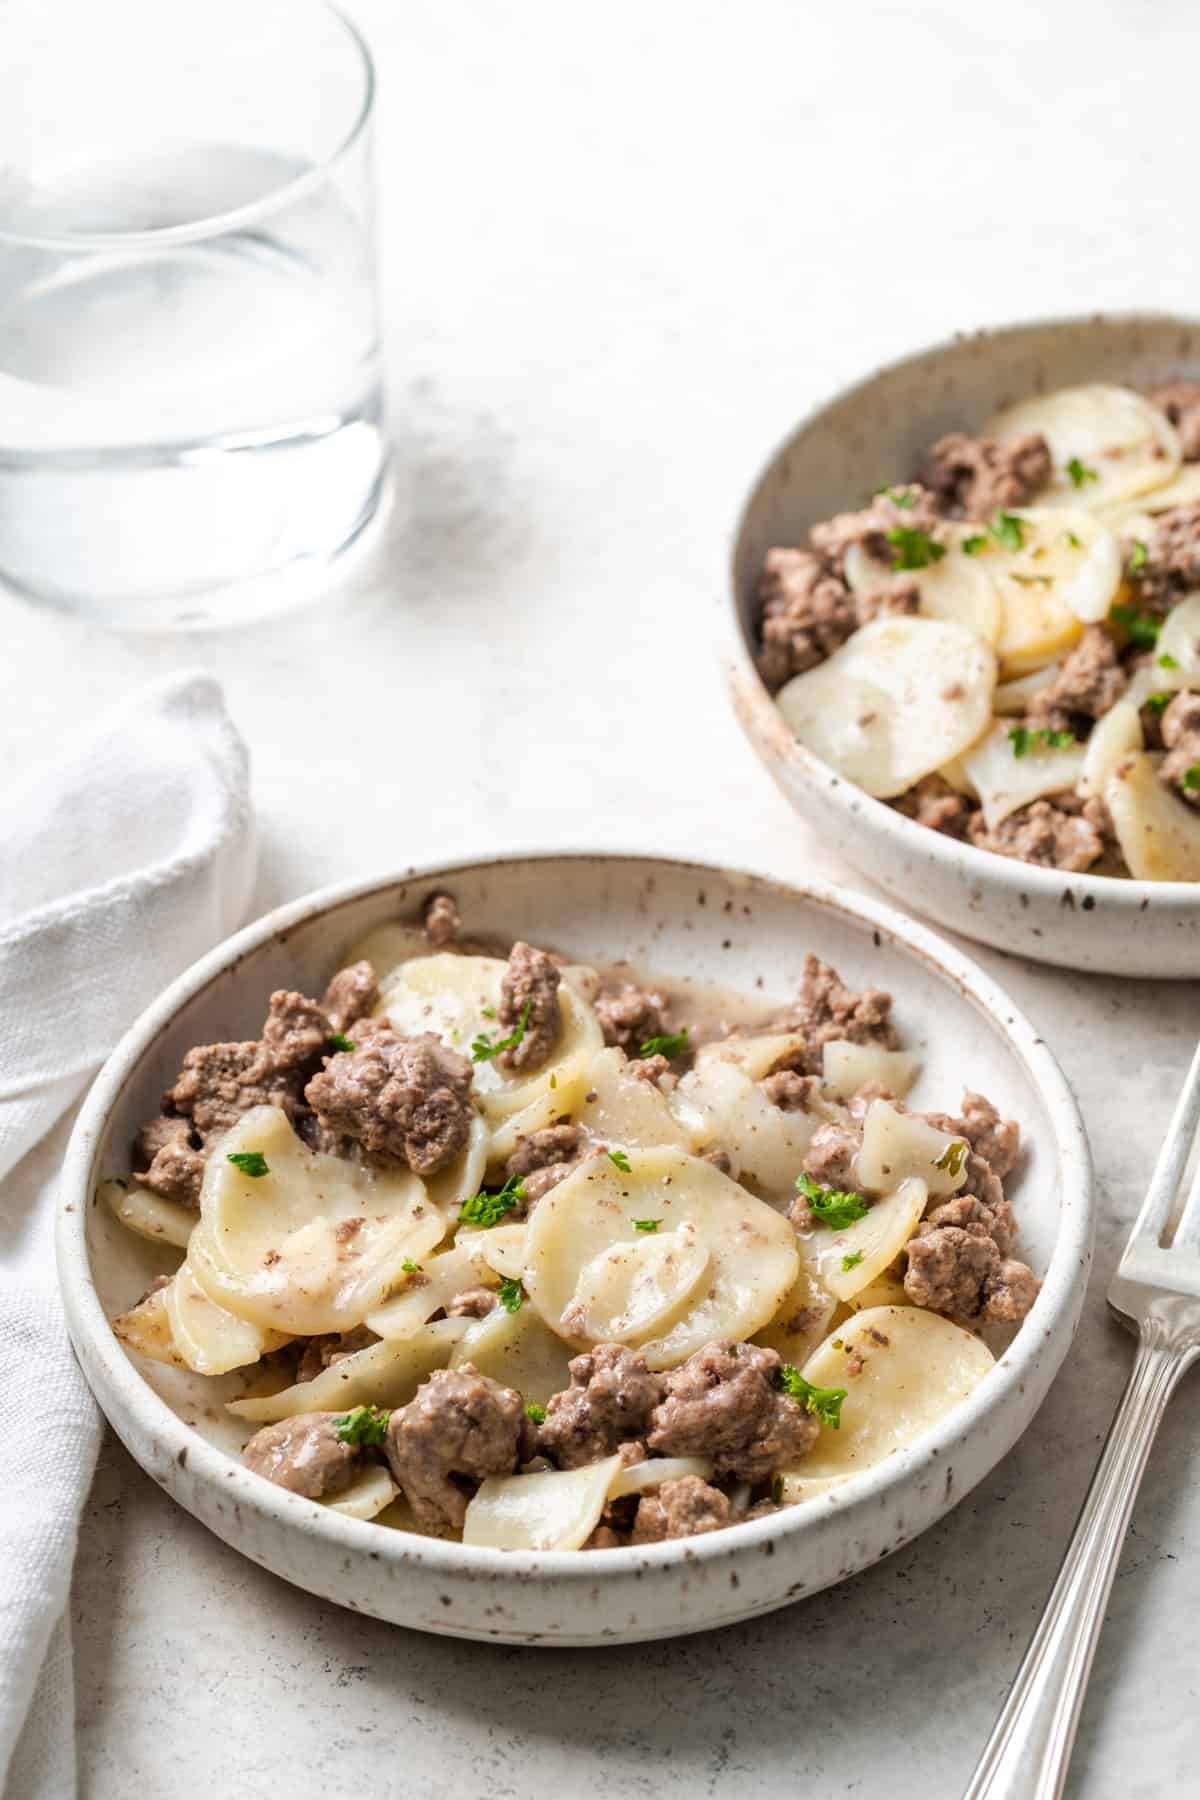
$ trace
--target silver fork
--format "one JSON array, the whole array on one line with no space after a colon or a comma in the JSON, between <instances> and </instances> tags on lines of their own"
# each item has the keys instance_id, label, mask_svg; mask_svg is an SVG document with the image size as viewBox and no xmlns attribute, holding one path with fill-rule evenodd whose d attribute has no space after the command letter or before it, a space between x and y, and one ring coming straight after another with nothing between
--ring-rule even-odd
<instances>
[{"instance_id":1,"label":"silver fork","mask_svg":"<svg viewBox=\"0 0 1200 1800\"><path fill-rule=\"evenodd\" d=\"M1200 1122L1200 1051L1198 1047L1174 1113L1145 1200L1108 1293L1109 1307L1140 1338L1133 1368L1049 1600L964 1800L1055 1800L1062 1794L1084 1695L1107 1604L1141 1479L1166 1405L1183 1373L1200 1354L1200 1169L1168 1249L1162 1244Z\"/></svg>"}]
</instances>

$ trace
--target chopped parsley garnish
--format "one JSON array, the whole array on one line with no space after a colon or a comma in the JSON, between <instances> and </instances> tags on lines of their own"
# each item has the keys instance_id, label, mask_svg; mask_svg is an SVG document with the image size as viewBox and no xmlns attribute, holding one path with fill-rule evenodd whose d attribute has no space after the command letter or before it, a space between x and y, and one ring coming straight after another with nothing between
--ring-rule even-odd
<instances>
[{"instance_id":1,"label":"chopped parsley garnish","mask_svg":"<svg viewBox=\"0 0 1200 1800\"><path fill-rule=\"evenodd\" d=\"M506 1050L514 1049L520 1045L524 1038L532 1008L532 1000L528 1000L523 1006L516 1025L510 1034L494 1043L484 1034L477 1035L472 1041L471 1050L471 1058L474 1063L490 1060Z\"/></svg>"},{"instance_id":2,"label":"chopped parsley garnish","mask_svg":"<svg viewBox=\"0 0 1200 1800\"><path fill-rule=\"evenodd\" d=\"M1200 762L1190 766L1183 776L1182 785L1184 790L1190 792L1200 790Z\"/></svg>"},{"instance_id":3,"label":"chopped parsley garnish","mask_svg":"<svg viewBox=\"0 0 1200 1800\"><path fill-rule=\"evenodd\" d=\"M979 553L987 546L988 538L986 533L976 533L966 536L962 541L961 548L965 554L973 556Z\"/></svg>"},{"instance_id":4,"label":"chopped parsley garnish","mask_svg":"<svg viewBox=\"0 0 1200 1800\"><path fill-rule=\"evenodd\" d=\"M519 1279L514 1278L502 1280L499 1290L499 1298L502 1305L508 1313L514 1314L521 1309L524 1296L522 1284Z\"/></svg>"},{"instance_id":5,"label":"chopped parsley garnish","mask_svg":"<svg viewBox=\"0 0 1200 1800\"><path fill-rule=\"evenodd\" d=\"M1069 729L1053 730L1046 728L1030 728L1020 724L1009 729L1008 736L1015 759L1019 759L1037 748L1061 749L1069 747L1077 742L1073 732Z\"/></svg>"},{"instance_id":6,"label":"chopped parsley garnish","mask_svg":"<svg viewBox=\"0 0 1200 1800\"><path fill-rule=\"evenodd\" d=\"M838 1190L822 1186L806 1173L797 1178L795 1186L813 1214L831 1229L839 1230L866 1216L870 1208L858 1192Z\"/></svg>"},{"instance_id":7,"label":"chopped parsley garnish","mask_svg":"<svg viewBox=\"0 0 1200 1800\"><path fill-rule=\"evenodd\" d=\"M420 1273L420 1265L415 1262L412 1258L405 1258L401 1264L402 1272L408 1274Z\"/></svg>"},{"instance_id":8,"label":"chopped parsley garnish","mask_svg":"<svg viewBox=\"0 0 1200 1800\"><path fill-rule=\"evenodd\" d=\"M1073 486L1078 489L1090 482L1099 481L1098 471L1086 466L1077 456L1073 456L1066 465L1068 474Z\"/></svg>"},{"instance_id":9,"label":"chopped parsley garnish","mask_svg":"<svg viewBox=\"0 0 1200 1800\"><path fill-rule=\"evenodd\" d=\"M545 1406L538 1403L528 1403L525 1407L526 1414L535 1425L540 1425L544 1423L547 1415L547 1410Z\"/></svg>"},{"instance_id":10,"label":"chopped parsley garnish","mask_svg":"<svg viewBox=\"0 0 1200 1800\"><path fill-rule=\"evenodd\" d=\"M390 1414L388 1410L368 1405L359 1405L333 1421L333 1427L336 1435L343 1443L365 1447L379 1447L383 1445Z\"/></svg>"},{"instance_id":11,"label":"chopped parsley garnish","mask_svg":"<svg viewBox=\"0 0 1200 1800\"><path fill-rule=\"evenodd\" d=\"M842 1268L843 1272L849 1272L863 1261L864 1252L860 1250L853 1253L842 1256Z\"/></svg>"},{"instance_id":12,"label":"chopped parsley garnish","mask_svg":"<svg viewBox=\"0 0 1200 1800\"><path fill-rule=\"evenodd\" d=\"M1003 547L1012 550L1020 550L1024 544L1024 520L1012 513L1000 509L996 514L989 527L990 532Z\"/></svg>"},{"instance_id":13,"label":"chopped parsley garnish","mask_svg":"<svg viewBox=\"0 0 1200 1800\"><path fill-rule=\"evenodd\" d=\"M953 1180L961 1173L969 1150L969 1144L962 1139L951 1142L933 1164L934 1168L950 1175Z\"/></svg>"},{"instance_id":14,"label":"chopped parsley garnish","mask_svg":"<svg viewBox=\"0 0 1200 1800\"><path fill-rule=\"evenodd\" d=\"M892 564L893 570L913 570L927 567L944 557L946 548L939 543L926 531L910 526L896 526L886 532L886 540L896 551Z\"/></svg>"},{"instance_id":15,"label":"chopped parsley garnish","mask_svg":"<svg viewBox=\"0 0 1200 1800\"><path fill-rule=\"evenodd\" d=\"M331 1037L329 1041L335 1053L352 1053L355 1049L355 1045L343 1032L338 1032Z\"/></svg>"},{"instance_id":16,"label":"chopped parsley garnish","mask_svg":"<svg viewBox=\"0 0 1200 1800\"><path fill-rule=\"evenodd\" d=\"M1034 574L1011 572L1009 578L1018 584L1027 586L1038 585L1046 587L1053 585L1054 577L1041 574Z\"/></svg>"},{"instance_id":17,"label":"chopped parsley garnish","mask_svg":"<svg viewBox=\"0 0 1200 1800\"><path fill-rule=\"evenodd\" d=\"M817 1387L807 1381L793 1365L783 1363L776 1374L776 1382L779 1388L804 1407L824 1424L840 1429L840 1410L847 1393L846 1389Z\"/></svg>"},{"instance_id":18,"label":"chopped parsley garnish","mask_svg":"<svg viewBox=\"0 0 1200 1800\"><path fill-rule=\"evenodd\" d=\"M631 1173L631 1166L626 1152L622 1150L607 1151L609 1159L620 1172Z\"/></svg>"},{"instance_id":19,"label":"chopped parsley garnish","mask_svg":"<svg viewBox=\"0 0 1200 1800\"><path fill-rule=\"evenodd\" d=\"M261 1178L269 1173L269 1166L264 1155L257 1151L227 1153L227 1160L246 1176L253 1179Z\"/></svg>"},{"instance_id":20,"label":"chopped parsley garnish","mask_svg":"<svg viewBox=\"0 0 1200 1800\"><path fill-rule=\"evenodd\" d=\"M1068 529L1063 534L1068 545L1073 548L1082 548L1082 542L1075 532Z\"/></svg>"},{"instance_id":21,"label":"chopped parsley garnish","mask_svg":"<svg viewBox=\"0 0 1200 1800\"><path fill-rule=\"evenodd\" d=\"M886 484L875 490L875 497L886 496L898 509L909 510L915 505L916 494L911 488L893 487Z\"/></svg>"},{"instance_id":22,"label":"chopped parsley garnish","mask_svg":"<svg viewBox=\"0 0 1200 1800\"><path fill-rule=\"evenodd\" d=\"M494 1019L497 1017L497 1011L495 1007L490 1005L483 1005L480 1009L482 1015L487 1018Z\"/></svg>"},{"instance_id":23,"label":"chopped parsley garnish","mask_svg":"<svg viewBox=\"0 0 1200 1800\"><path fill-rule=\"evenodd\" d=\"M1134 539L1126 566L1128 573L1135 574L1139 572L1146 562L1148 557L1148 545L1143 541Z\"/></svg>"},{"instance_id":24,"label":"chopped parsley garnish","mask_svg":"<svg viewBox=\"0 0 1200 1800\"><path fill-rule=\"evenodd\" d=\"M493 1194L483 1190L463 1202L459 1214L459 1222L478 1225L483 1228L491 1228L497 1225L526 1198L523 1180L517 1177L510 1177L499 1191Z\"/></svg>"},{"instance_id":25,"label":"chopped parsley garnish","mask_svg":"<svg viewBox=\"0 0 1200 1800\"><path fill-rule=\"evenodd\" d=\"M1152 648L1156 644L1162 624L1161 619L1128 605L1116 604L1110 610L1110 618L1125 627L1131 643Z\"/></svg>"},{"instance_id":26,"label":"chopped parsley garnish","mask_svg":"<svg viewBox=\"0 0 1200 1800\"><path fill-rule=\"evenodd\" d=\"M1162 690L1147 697L1142 703L1145 709L1156 716L1161 715L1174 697L1172 690Z\"/></svg>"},{"instance_id":27,"label":"chopped parsley garnish","mask_svg":"<svg viewBox=\"0 0 1200 1800\"><path fill-rule=\"evenodd\" d=\"M654 1036L645 1041L641 1046L640 1057L646 1058L661 1054L670 1060L681 1056L687 1052L689 1045L689 1035L688 1028L684 1026L679 1033Z\"/></svg>"},{"instance_id":28,"label":"chopped parsley garnish","mask_svg":"<svg viewBox=\"0 0 1200 1800\"><path fill-rule=\"evenodd\" d=\"M646 1233L652 1233L656 1232L661 1222L661 1219L651 1219L637 1220L633 1221L634 1229L639 1232Z\"/></svg>"},{"instance_id":29,"label":"chopped parsley garnish","mask_svg":"<svg viewBox=\"0 0 1200 1800\"><path fill-rule=\"evenodd\" d=\"M1170 652L1164 652L1158 656L1157 662L1159 666L1169 670L1173 670L1178 669L1179 665L1178 659L1173 656Z\"/></svg>"}]
</instances>

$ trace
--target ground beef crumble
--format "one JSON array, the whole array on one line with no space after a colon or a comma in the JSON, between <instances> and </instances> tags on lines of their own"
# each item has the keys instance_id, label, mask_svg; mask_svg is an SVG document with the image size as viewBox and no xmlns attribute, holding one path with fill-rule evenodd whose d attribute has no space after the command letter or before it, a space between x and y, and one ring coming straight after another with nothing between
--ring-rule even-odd
<instances>
[{"instance_id":1,"label":"ground beef crumble","mask_svg":"<svg viewBox=\"0 0 1200 1800\"><path fill-rule=\"evenodd\" d=\"M1200 460L1200 381L1176 380L1161 385L1149 391L1148 397L1167 417L1178 433L1184 460L1188 462Z\"/></svg>"},{"instance_id":2,"label":"ground beef crumble","mask_svg":"<svg viewBox=\"0 0 1200 1800\"><path fill-rule=\"evenodd\" d=\"M388 1025L373 1022L368 1030L360 1024L354 1048L334 1055L306 1087L306 1097L323 1128L355 1139L366 1159L384 1166L402 1164L425 1176L446 1166L465 1147L473 1115L469 1094L473 1077L472 1065L430 1033L403 1038Z\"/></svg>"},{"instance_id":3,"label":"ground beef crumble","mask_svg":"<svg viewBox=\"0 0 1200 1800\"><path fill-rule=\"evenodd\" d=\"M1185 691L1180 693L1170 702L1161 718L1162 738L1168 752L1158 770L1159 779L1192 807L1200 807L1200 694ZM1187 785L1189 774L1194 782L1192 786Z\"/></svg>"},{"instance_id":4,"label":"ground beef crumble","mask_svg":"<svg viewBox=\"0 0 1200 1800\"><path fill-rule=\"evenodd\" d=\"M970 840L976 847L1041 866L1075 872L1084 872L1102 857L1106 846L1102 812L1094 802L1088 802L1079 813L1055 802L1064 800L1064 796L1036 800L1014 812L992 829L987 828L981 813L973 815L968 826Z\"/></svg>"},{"instance_id":5,"label":"ground beef crumble","mask_svg":"<svg viewBox=\"0 0 1200 1800\"><path fill-rule=\"evenodd\" d=\"M406 1406L391 1411L384 1444L386 1460L418 1523L431 1530L461 1529L473 1484L490 1475L511 1474L532 1451L532 1429L519 1393L480 1374L471 1363L434 1372Z\"/></svg>"},{"instance_id":6,"label":"ground beef crumble","mask_svg":"<svg viewBox=\"0 0 1200 1800\"><path fill-rule=\"evenodd\" d=\"M775 1385L782 1361L776 1352L752 1344L717 1341L707 1345L665 1376L665 1396L652 1412L648 1446L652 1453L668 1456L705 1455L712 1459L716 1473L752 1482L762 1480L777 1469L789 1467L810 1449L820 1430L816 1419Z\"/></svg>"},{"instance_id":7,"label":"ground beef crumble","mask_svg":"<svg viewBox=\"0 0 1200 1800\"><path fill-rule=\"evenodd\" d=\"M249 1440L242 1453L244 1465L272 1482L311 1500L320 1500L344 1490L353 1481L364 1459L361 1447L341 1441L334 1428L339 1415L330 1411L298 1415L264 1427Z\"/></svg>"},{"instance_id":8,"label":"ground beef crumble","mask_svg":"<svg viewBox=\"0 0 1200 1800\"><path fill-rule=\"evenodd\" d=\"M1082 721L1096 721L1118 701L1128 684L1128 675L1119 662L1114 641L1101 624L1088 625L1079 642L1066 659L1057 677L1030 701L1027 711L1027 722L1031 727L1073 731Z\"/></svg>"},{"instance_id":9,"label":"ground beef crumble","mask_svg":"<svg viewBox=\"0 0 1200 1800\"><path fill-rule=\"evenodd\" d=\"M558 1123L521 1136L505 1166L506 1178L520 1180L524 1190L524 1204L510 1216L514 1218L526 1216L543 1196L568 1176L588 1152L582 1132L574 1123L564 1120Z\"/></svg>"},{"instance_id":10,"label":"ground beef crumble","mask_svg":"<svg viewBox=\"0 0 1200 1800\"><path fill-rule=\"evenodd\" d=\"M888 535L898 529L917 530L937 539L941 517L935 495L917 482L878 494L867 508L836 515L830 520L813 526L809 534L811 547L830 570L839 575L843 572L845 553L852 547L859 547L873 560L889 571L896 561L896 550ZM900 504L895 496L899 494L904 503Z\"/></svg>"},{"instance_id":11,"label":"ground beef crumble","mask_svg":"<svg viewBox=\"0 0 1200 1800\"><path fill-rule=\"evenodd\" d=\"M498 1019L504 1032L511 1033L521 1026L520 1041L501 1052L499 1060L507 1069L519 1072L539 1067L546 1059L561 1034L561 1013L558 995L561 979L560 967L550 955L524 942L517 942L511 950L506 971L502 979Z\"/></svg>"},{"instance_id":12,"label":"ground beef crumble","mask_svg":"<svg viewBox=\"0 0 1200 1800\"><path fill-rule=\"evenodd\" d=\"M1026 506L1050 483L1053 463L1046 439L1039 433L1023 433L1006 439L976 438L957 431L938 439L927 454L920 477L948 512L978 520L989 519L999 510Z\"/></svg>"},{"instance_id":13,"label":"ground beef crumble","mask_svg":"<svg viewBox=\"0 0 1200 1800\"><path fill-rule=\"evenodd\" d=\"M768 551L758 586L758 600L761 609L759 671L766 686L774 692L792 677L818 665L842 645L860 625L855 598L840 576L830 572L816 554L804 549L775 548Z\"/></svg>"},{"instance_id":14,"label":"ground beef crumble","mask_svg":"<svg viewBox=\"0 0 1200 1800\"><path fill-rule=\"evenodd\" d=\"M628 981L613 993L600 993L593 1006L602 1029L606 1046L621 1048L630 1060L640 1058L645 1042L664 1034L667 999L665 993L645 989Z\"/></svg>"},{"instance_id":15,"label":"ground beef crumble","mask_svg":"<svg viewBox=\"0 0 1200 1800\"><path fill-rule=\"evenodd\" d=\"M920 824L962 841L967 841L971 821L978 811L978 802L954 789L943 777L935 773L921 779L914 787L894 802L896 810Z\"/></svg>"},{"instance_id":16,"label":"ground beef crumble","mask_svg":"<svg viewBox=\"0 0 1200 1800\"><path fill-rule=\"evenodd\" d=\"M554 1395L547 1404L546 1417L538 1430L537 1449L561 1468L576 1468L613 1454L627 1440L644 1440L652 1412L664 1394L664 1378L649 1371L640 1353L615 1343L600 1343L592 1350L570 1360L571 1387Z\"/></svg>"},{"instance_id":17,"label":"ground beef crumble","mask_svg":"<svg viewBox=\"0 0 1200 1800\"><path fill-rule=\"evenodd\" d=\"M646 1544L702 1534L725 1527L731 1522L731 1503L722 1492L696 1476L687 1476L662 1484L654 1493L643 1496L639 1502L630 1539L635 1545Z\"/></svg>"},{"instance_id":18,"label":"ground beef crumble","mask_svg":"<svg viewBox=\"0 0 1200 1800\"><path fill-rule=\"evenodd\" d=\"M835 970L810 953L805 959L800 996L795 1005L773 1019L764 1029L777 1032L795 1032L805 1037L805 1058L803 1072L820 1075L823 1069L823 1047L828 1041L845 1040L893 1049L897 1040L891 1017L891 996L882 990L866 989L858 993L846 987Z\"/></svg>"},{"instance_id":19,"label":"ground beef crumble","mask_svg":"<svg viewBox=\"0 0 1200 1800\"><path fill-rule=\"evenodd\" d=\"M430 897L424 908L423 925L426 937L435 950L445 950L458 941L461 931L461 919L455 899L448 893L436 893Z\"/></svg>"},{"instance_id":20,"label":"ground beef crumble","mask_svg":"<svg viewBox=\"0 0 1200 1800\"><path fill-rule=\"evenodd\" d=\"M1179 506L1162 513L1155 519L1153 531L1144 542L1144 556L1135 570L1127 557L1126 565L1127 575L1134 585L1139 606L1165 612L1186 594L1200 587L1200 500Z\"/></svg>"}]
</instances>

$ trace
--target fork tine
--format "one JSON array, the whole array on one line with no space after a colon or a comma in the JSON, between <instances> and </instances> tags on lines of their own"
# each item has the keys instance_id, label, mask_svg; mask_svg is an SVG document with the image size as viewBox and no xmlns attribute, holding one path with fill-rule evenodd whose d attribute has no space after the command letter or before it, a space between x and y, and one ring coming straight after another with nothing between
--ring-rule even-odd
<instances>
[{"instance_id":1,"label":"fork tine","mask_svg":"<svg viewBox=\"0 0 1200 1800\"><path fill-rule=\"evenodd\" d=\"M1171 1249L1200 1249L1200 1165L1198 1165L1193 1177L1185 1206L1171 1242Z\"/></svg>"},{"instance_id":2,"label":"fork tine","mask_svg":"<svg viewBox=\"0 0 1200 1800\"><path fill-rule=\"evenodd\" d=\"M1198 1045L1155 1166L1147 1194L1129 1240L1131 1246L1139 1237L1152 1236L1156 1241L1161 1238L1186 1167L1200 1118L1200 1045ZM1192 1228L1198 1226L1195 1187L1185 1215Z\"/></svg>"}]
</instances>

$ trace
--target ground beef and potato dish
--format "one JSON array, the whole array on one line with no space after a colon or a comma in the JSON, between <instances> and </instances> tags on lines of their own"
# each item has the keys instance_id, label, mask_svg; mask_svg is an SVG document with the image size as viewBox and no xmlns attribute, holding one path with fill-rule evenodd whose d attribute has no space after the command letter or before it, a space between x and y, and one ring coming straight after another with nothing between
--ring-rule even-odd
<instances>
[{"instance_id":1,"label":"ground beef and potato dish","mask_svg":"<svg viewBox=\"0 0 1200 1800\"><path fill-rule=\"evenodd\" d=\"M797 738L845 777L923 825L981 848L1044 867L1159 880L1200 880L1200 382L1176 380L1145 393L1099 384L1040 395L1004 409L978 438L956 431L934 442L912 478L880 489L866 506L812 526L804 545L768 551L758 589L759 670Z\"/></svg>"},{"instance_id":2,"label":"ground beef and potato dish","mask_svg":"<svg viewBox=\"0 0 1200 1800\"><path fill-rule=\"evenodd\" d=\"M354 1517L501 1549L601 1549L709 1533L821 1492L918 1436L967 1394L993 1364L986 1327L1016 1326L1035 1301L1039 1282L1014 1250L1015 1221L1003 1186L1019 1156L1018 1126L970 1090L953 1113L917 1111L906 1102L919 1064L899 1046L888 993L852 990L811 955L795 1001L757 1014L635 979L628 968L591 969L522 941L495 955L460 937L454 902L438 895L419 926L374 932L318 999L276 991L258 1039L195 1047L133 1146L133 1176L104 1183L100 1197L127 1227L184 1253L114 1325L130 1351L225 1381L216 1395L246 1427L245 1464L267 1480Z\"/></svg>"}]
</instances>

